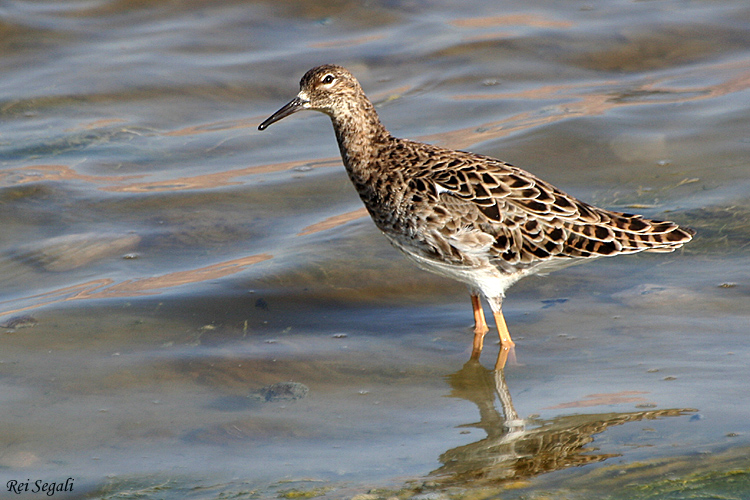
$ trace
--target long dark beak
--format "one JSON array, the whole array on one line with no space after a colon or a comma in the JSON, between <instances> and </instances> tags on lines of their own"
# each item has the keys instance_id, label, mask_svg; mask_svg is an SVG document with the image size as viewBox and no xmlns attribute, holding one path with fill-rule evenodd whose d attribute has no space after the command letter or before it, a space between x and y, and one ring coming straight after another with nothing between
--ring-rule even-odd
<instances>
[{"instance_id":1,"label":"long dark beak","mask_svg":"<svg viewBox=\"0 0 750 500\"><path fill-rule=\"evenodd\" d=\"M285 105L264 121L258 126L259 131L265 130L270 125L294 113L305 109L304 106L307 102L298 96Z\"/></svg>"}]
</instances>

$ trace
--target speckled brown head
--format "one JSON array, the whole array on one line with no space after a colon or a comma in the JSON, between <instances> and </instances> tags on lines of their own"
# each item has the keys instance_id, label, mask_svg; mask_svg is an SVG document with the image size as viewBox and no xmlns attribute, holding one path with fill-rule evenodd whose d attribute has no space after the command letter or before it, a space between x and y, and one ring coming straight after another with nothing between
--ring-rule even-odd
<instances>
[{"instance_id":1,"label":"speckled brown head","mask_svg":"<svg viewBox=\"0 0 750 500\"><path fill-rule=\"evenodd\" d=\"M300 82L300 90L297 96L268 118L259 125L259 130L264 130L271 124L299 111L307 109L323 112L334 118L341 113L351 113L351 104L365 100L363 91L355 77L343 67L331 64L327 64L310 69L302 78Z\"/></svg>"}]
</instances>

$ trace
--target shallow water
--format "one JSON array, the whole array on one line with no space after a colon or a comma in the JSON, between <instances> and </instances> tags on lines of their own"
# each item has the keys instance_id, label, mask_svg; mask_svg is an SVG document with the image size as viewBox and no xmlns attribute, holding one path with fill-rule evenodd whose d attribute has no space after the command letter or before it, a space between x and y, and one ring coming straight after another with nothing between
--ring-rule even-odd
<instances>
[{"instance_id":1,"label":"shallow water","mask_svg":"<svg viewBox=\"0 0 750 500\"><path fill-rule=\"evenodd\" d=\"M74 480L74 492L55 492L55 498L169 498L362 497L484 498L675 498L750 495L748 414L750 186L750 9L745 1L430 2L87 1L10 1L0 6L0 295L0 491L8 492L8 481L32 483L14 498L37 498L33 482ZM291 98L304 71L325 61L346 65L357 75L391 133L504 158L601 207L672 219L698 230L697 238L677 254L608 259L525 280L511 289L503 310L518 348L503 372L492 372L498 347L490 341L479 365L469 363L471 313L465 287L418 271L389 246L367 217L341 166L331 127L322 114L299 114L258 133L257 124Z\"/></svg>"}]
</instances>

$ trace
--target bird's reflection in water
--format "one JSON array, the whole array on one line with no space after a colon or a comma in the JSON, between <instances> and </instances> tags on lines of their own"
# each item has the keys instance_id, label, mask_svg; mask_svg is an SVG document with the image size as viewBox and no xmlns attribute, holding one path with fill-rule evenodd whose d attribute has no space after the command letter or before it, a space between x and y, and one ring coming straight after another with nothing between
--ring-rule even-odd
<instances>
[{"instance_id":1,"label":"bird's reflection in water","mask_svg":"<svg viewBox=\"0 0 750 500\"><path fill-rule=\"evenodd\" d=\"M480 422L463 426L483 429L488 435L480 441L448 450L439 457L443 466L429 474L438 483L444 485L458 485L470 483L474 486L489 485L526 478L561 469L601 461L619 454L599 453L585 446L593 441L593 436L604 431L607 427L633 421L681 415L696 411L691 409L672 409L634 412L573 415L563 415L549 420L539 419L521 419L515 410L505 381L503 368L508 355L508 350L501 350L495 370L489 370L474 360L469 361L456 373L448 377L452 396L473 402L479 408ZM501 411L495 405L495 398L499 400Z\"/></svg>"}]
</instances>

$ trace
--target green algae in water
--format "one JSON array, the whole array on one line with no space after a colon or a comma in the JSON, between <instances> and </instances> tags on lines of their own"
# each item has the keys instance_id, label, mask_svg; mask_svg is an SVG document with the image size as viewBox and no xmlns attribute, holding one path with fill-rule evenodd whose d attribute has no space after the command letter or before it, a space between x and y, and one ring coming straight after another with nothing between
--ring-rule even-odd
<instances>
[{"instance_id":1,"label":"green algae in water","mask_svg":"<svg viewBox=\"0 0 750 500\"><path fill-rule=\"evenodd\" d=\"M552 498L561 498L556 495L565 491L567 496L561 496L573 500L586 500L592 498L607 500L689 500L697 499L728 500L743 500L750 497L750 449L745 446L721 452L664 458L626 464L619 464L596 468L579 476L566 481L564 490L549 489L544 492ZM529 495L520 498L537 500L541 496Z\"/></svg>"},{"instance_id":2,"label":"green algae in water","mask_svg":"<svg viewBox=\"0 0 750 500\"><path fill-rule=\"evenodd\" d=\"M223 483L212 485L196 485L193 479L180 477L170 478L148 476L150 477L133 477L113 479L96 493L85 497L100 500L246 500L260 498L258 489L244 483Z\"/></svg>"},{"instance_id":3,"label":"green algae in water","mask_svg":"<svg viewBox=\"0 0 750 500\"><path fill-rule=\"evenodd\" d=\"M697 498L731 500L741 500L746 498L750 492L750 469L742 470L718 471L693 474L683 478L668 479L627 489L622 495L615 498L643 500Z\"/></svg>"},{"instance_id":4,"label":"green algae in water","mask_svg":"<svg viewBox=\"0 0 750 500\"><path fill-rule=\"evenodd\" d=\"M122 483L115 483L111 485L107 485L100 494L102 500L139 499L161 498L165 494L171 493L180 494L174 491L174 481L168 480L155 484L144 484L145 482L134 480L132 481L125 481Z\"/></svg>"},{"instance_id":5,"label":"green algae in water","mask_svg":"<svg viewBox=\"0 0 750 500\"><path fill-rule=\"evenodd\" d=\"M317 497L325 495L331 488L322 487L320 488L315 488L303 490L301 489L293 489L279 493L279 498L294 499L304 499Z\"/></svg>"},{"instance_id":6,"label":"green algae in water","mask_svg":"<svg viewBox=\"0 0 750 500\"><path fill-rule=\"evenodd\" d=\"M281 482L263 486L236 482L208 485L196 484L193 478L179 478L150 477L115 479L96 494L85 497L106 500L178 500L215 500L269 498L301 499L322 497L331 498L352 498L360 500L413 499L475 500L492 499L521 500L729 500L745 500L750 492L750 448L743 447L713 454L691 455L591 468L573 476L542 479L541 484L533 481L514 481L490 486L468 483L458 486L444 487L432 480L413 480L398 489L361 487L359 492L350 485L329 483L323 486L282 489L287 483Z\"/></svg>"}]
</instances>

